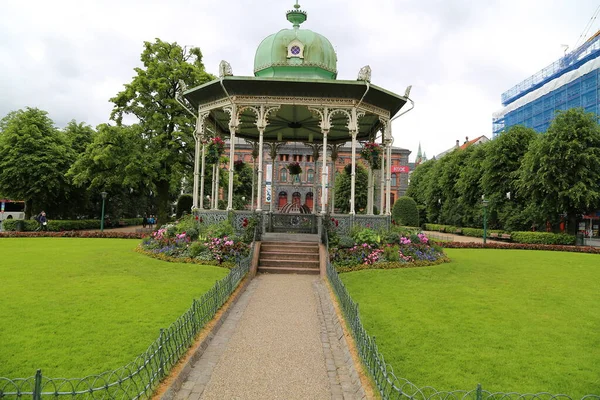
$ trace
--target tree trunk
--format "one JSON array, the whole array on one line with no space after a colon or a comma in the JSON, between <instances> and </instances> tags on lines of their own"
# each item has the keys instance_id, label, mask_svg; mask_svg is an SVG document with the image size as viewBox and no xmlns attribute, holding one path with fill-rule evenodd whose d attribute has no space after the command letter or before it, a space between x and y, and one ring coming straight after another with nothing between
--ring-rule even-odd
<instances>
[{"instance_id":1,"label":"tree trunk","mask_svg":"<svg viewBox=\"0 0 600 400\"><path fill-rule=\"evenodd\" d=\"M568 222L567 233L574 235L578 234L577 233L577 215L575 214L569 214L568 217Z\"/></svg>"},{"instance_id":2,"label":"tree trunk","mask_svg":"<svg viewBox=\"0 0 600 400\"><path fill-rule=\"evenodd\" d=\"M25 220L27 220L31 218L33 210L33 200L29 199L31 200L26 200L25 203L24 216Z\"/></svg>"},{"instance_id":3,"label":"tree trunk","mask_svg":"<svg viewBox=\"0 0 600 400\"><path fill-rule=\"evenodd\" d=\"M170 184L168 180L159 180L156 185L157 193L157 203L158 213L157 217L158 221L157 226L167 223L169 215L170 210L169 197L170 188Z\"/></svg>"}]
</instances>

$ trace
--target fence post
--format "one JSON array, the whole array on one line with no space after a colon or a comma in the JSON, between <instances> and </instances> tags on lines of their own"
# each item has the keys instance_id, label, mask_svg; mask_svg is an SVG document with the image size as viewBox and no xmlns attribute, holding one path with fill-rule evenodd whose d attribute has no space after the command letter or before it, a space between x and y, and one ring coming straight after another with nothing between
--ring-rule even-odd
<instances>
[{"instance_id":1,"label":"fence post","mask_svg":"<svg viewBox=\"0 0 600 400\"><path fill-rule=\"evenodd\" d=\"M159 361L159 370L160 376L164 376L164 349L163 351L164 343L164 329L160 328L159 343L159 347L158 351Z\"/></svg>"},{"instance_id":2,"label":"fence post","mask_svg":"<svg viewBox=\"0 0 600 400\"><path fill-rule=\"evenodd\" d=\"M33 400L41 400L42 380L42 374L41 369L38 369L35 376L35 382L33 392Z\"/></svg>"},{"instance_id":3,"label":"fence post","mask_svg":"<svg viewBox=\"0 0 600 400\"><path fill-rule=\"evenodd\" d=\"M480 383L478 383L476 391L476 400L482 400L482 388Z\"/></svg>"}]
</instances>

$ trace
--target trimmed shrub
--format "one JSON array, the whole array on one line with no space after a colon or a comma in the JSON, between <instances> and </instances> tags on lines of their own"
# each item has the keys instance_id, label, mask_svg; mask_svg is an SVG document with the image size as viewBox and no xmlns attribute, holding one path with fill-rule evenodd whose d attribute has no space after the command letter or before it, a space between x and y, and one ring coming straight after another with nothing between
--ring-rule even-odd
<instances>
[{"instance_id":1,"label":"trimmed shrub","mask_svg":"<svg viewBox=\"0 0 600 400\"><path fill-rule=\"evenodd\" d=\"M184 212L190 213L193 203L193 196L189 194L183 194L181 195L180 195L177 201L176 210L176 218L180 218Z\"/></svg>"},{"instance_id":2,"label":"trimmed shrub","mask_svg":"<svg viewBox=\"0 0 600 400\"><path fill-rule=\"evenodd\" d=\"M546 232L511 232L511 239L513 242L527 244L536 244L559 245L574 245L576 242L576 237L571 235L565 234L558 234Z\"/></svg>"},{"instance_id":3,"label":"trimmed shrub","mask_svg":"<svg viewBox=\"0 0 600 400\"><path fill-rule=\"evenodd\" d=\"M419 214L415 200L410 197L406 196L400 196L395 202L392 209L392 217L396 224L399 224L405 226L419 226Z\"/></svg>"}]
</instances>

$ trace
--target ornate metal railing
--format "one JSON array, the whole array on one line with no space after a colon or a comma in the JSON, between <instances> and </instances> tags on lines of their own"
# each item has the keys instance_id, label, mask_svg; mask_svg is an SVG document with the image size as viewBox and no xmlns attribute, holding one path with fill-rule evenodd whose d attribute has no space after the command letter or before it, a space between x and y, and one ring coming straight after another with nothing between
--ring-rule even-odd
<instances>
[{"instance_id":1,"label":"ornate metal railing","mask_svg":"<svg viewBox=\"0 0 600 400\"><path fill-rule=\"evenodd\" d=\"M521 394L513 392L492 392L482 389L481 384L471 390L439 391L429 386L420 388L408 380L396 377L391 366L386 363L384 357L379 351L374 337L370 336L361 322L358 304L354 302L334 267L327 261L327 276L337 298L348 327L356 345L361 360L374 382L383 399L438 400L457 400L461 399L486 400L551 400L555 399L568 400L573 398L566 395L545 393L529 394ZM600 400L600 395L585 395L580 400ZM328 247L327 233L324 229L321 238L322 242Z\"/></svg>"},{"instance_id":2,"label":"ornate metal railing","mask_svg":"<svg viewBox=\"0 0 600 400\"><path fill-rule=\"evenodd\" d=\"M313 214L268 214L269 221L267 230L270 232L277 232L286 233L290 232L297 233L317 233L317 215Z\"/></svg>"},{"instance_id":3,"label":"ornate metal railing","mask_svg":"<svg viewBox=\"0 0 600 400\"><path fill-rule=\"evenodd\" d=\"M165 377L193 343L197 335L212 318L233 292L249 270L252 257L252 250L250 256L242 260L229 273L226 277L219 281L199 299L194 301L188 310L166 329L161 329L159 336L148 348L131 363L116 370L82 378L70 379L45 378L40 370L32 377L21 379L0 378L0 400L32 398L34 400L40 400L44 397L68 396L75 399L128 399L149 398L160 380Z\"/></svg>"},{"instance_id":4,"label":"ornate metal railing","mask_svg":"<svg viewBox=\"0 0 600 400\"><path fill-rule=\"evenodd\" d=\"M345 235L349 235L354 227L358 226L362 228L369 228L378 231L386 231L390 229L391 217L386 215L357 215L331 214L328 218L334 218L337 222L336 231L340 234Z\"/></svg>"}]
</instances>

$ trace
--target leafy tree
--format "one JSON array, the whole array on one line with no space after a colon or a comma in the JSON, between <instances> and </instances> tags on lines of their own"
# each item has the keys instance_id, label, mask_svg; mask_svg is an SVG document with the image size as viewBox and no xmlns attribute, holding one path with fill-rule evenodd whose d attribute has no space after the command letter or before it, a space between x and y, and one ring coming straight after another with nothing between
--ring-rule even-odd
<instances>
[{"instance_id":1,"label":"leafy tree","mask_svg":"<svg viewBox=\"0 0 600 400\"><path fill-rule=\"evenodd\" d=\"M489 142L483 144L467 147L464 151L467 158L464 165L460 171L459 177L456 183L456 188L460 195L458 201L459 206L462 211L462 226L482 226L481 196L483 192L481 185L481 180L483 173L483 163L486 157L489 146Z\"/></svg>"},{"instance_id":2,"label":"leafy tree","mask_svg":"<svg viewBox=\"0 0 600 400\"><path fill-rule=\"evenodd\" d=\"M392 217L394 221L398 224L405 226L419 226L419 216L417 208L417 204L415 200L407 196L400 196L395 202L392 209Z\"/></svg>"},{"instance_id":3,"label":"leafy tree","mask_svg":"<svg viewBox=\"0 0 600 400\"><path fill-rule=\"evenodd\" d=\"M463 218L466 210L462 208L459 201L461 194L458 188L457 183L460 177L460 173L466 165L469 159L469 153L464 149L457 149L446 155L439 161L438 181L441 194L441 220L445 223L453 225L462 225Z\"/></svg>"},{"instance_id":4,"label":"leafy tree","mask_svg":"<svg viewBox=\"0 0 600 400\"><path fill-rule=\"evenodd\" d=\"M484 172L481 178L483 193L489 202L488 206L490 226L510 230L514 230L526 228L528 219L524 212L527 202L517 192L517 187L519 183L519 169L530 144L538 135L533 129L520 126L513 126L490 143L483 166ZM511 199L506 197L510 191Z\"/></svg>"},{"instance_id":5,"label":"leafy tree","mask_svg":"<svg viewBox=\"0 0 600 400\"><path fill-rule=\"evenodd\" d=\"M410 181L406 196L413 198L416 201L420 219L420 223L419 226L429 220L427 210L428 199L426 195L431 181L432 176L431 172L437 160L433 159L417 166L410 176Z\"/></svg>"},{"instance_id":6,"label":"leafy tree","mask_svg":"<svg viewBox=\"0 0 600 400\"><path fill-rule=\"evenodd\" d=\"M575 234L578 215L597 210L600 206L600 127L597 122L597 116L592 113L587 113L582 109L572 109L565 111L560 111L550 126L547 133L534 142L529 151L525 156L520 171L519 194L525 196L530 203L529 210L533 218L538 218L538 223L545 222L542 218L563 213L567 214L569 231ZM536 214L534 208L539 210Z\"/></svg>"},{"instance_id":7,"label":"leafy tree","mask_svg":"<svg viewBox=\"0 0 600 400\"><path fill-rule=\"evenodd\" d=\"M74 158L75 154L67 144L67 140L64 134L55 128L46 111L29 107L24 110L9 113L0 123L0 155L0 192L7 196L17 199L25 200L26 204L25 217L29 218L35 209L47 208L64 198L69 184L65 174Z\"/></svg>"},{"instance_id":8,"label":"leafy tree","mask_svg":"<svg viewBox=\"0 0 600 400\"><path fill-rule=\"evenodd\" d=\"M126 126L113 126L106 124L102 124L97 127L97 132L85 151L71 167L68 173L74 184L86 188L89 196L95 203L94 212L99 215L101 202L100 192L105 191L109 193L106 213L115 216L135 216L149 212L153 213L150 206L152 195L152 184L146 180L148 167L147 162L145 142L141 134L141 129L138 125Z\"/></svg>"},{"instance_id":9,"label":"leafy tree","mask_svg":"<svg viewBox=\"0 0 600 400\"><path fill-rule=\"evenodd\" d=\"M78 124L75 120L71 120L64 129L63 132L65 133L68 145L74 150L77 155L81 154L85 152L86 148L93 140L95 133L94 129L90 126L82 122Z\"/></svg>"},{"instance_id":10,"label":"leafy tree","mask_svg":"<svg viewBox=\"0 0 600 400\"><path fill-rule=\"evenodd\" d=\"M341 213L346 213L350 211L351 183L351 172L348 172L351 168L344 168L344 172L336 175L335 190L336 204L336 208L339 208ZM366 209L367 203L368 179L368 173L362 165L356 163L355 192L355 211L358 212L362 209Z\"/></svg>"},{"instance_id":11,"label":"leafy tree","mask_svg":"<svg viewBox=\"0 0 600 400\"><path fill-rule=\"evenodd\" d=\"M200 49L195 47L189 49L182 47L176 43L168 43L157 39L153 43L145 41L141 59L144 68L135 68L136 74L131 82L125 85L125 89L110 100L115 104L110 118L121 125L125 116L134 116L139 122L140 136L144 142L144 151L138 154L141 158L144 168L142 181L147 182L157 194L158 214L159 221L165 221L170 207L170 202L180 186L182 177L193 165L194 142L192 137L195 121L176 101L175 96L180 87L180 80L184 81L188 86L193 87L209 81L215 77L205 72Z\"/></svg>"}]
</instances>

